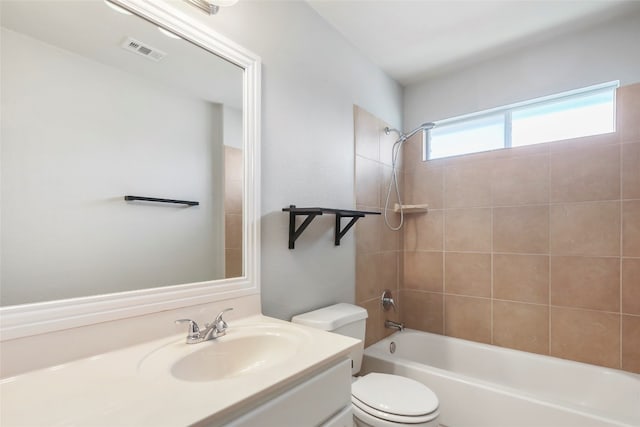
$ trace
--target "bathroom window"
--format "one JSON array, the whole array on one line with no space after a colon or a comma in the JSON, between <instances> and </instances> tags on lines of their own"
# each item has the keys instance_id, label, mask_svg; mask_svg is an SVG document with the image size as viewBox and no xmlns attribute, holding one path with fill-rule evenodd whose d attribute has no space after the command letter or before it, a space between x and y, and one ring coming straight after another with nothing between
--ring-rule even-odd
<instances>
[{"instance_id":1,"label":"bathroom window","mask_svg":"<svg viewBox=\"0 0 640 427\"><path fill-rule=\"evenodd\" d=\"M487 111L440 121L431 132L431 136L424 150L426 160L435 159L489 150L530 145L547 142L615 132L615 90L620 85L617 81L523 102Z\"/></svg>"}]
</instances>

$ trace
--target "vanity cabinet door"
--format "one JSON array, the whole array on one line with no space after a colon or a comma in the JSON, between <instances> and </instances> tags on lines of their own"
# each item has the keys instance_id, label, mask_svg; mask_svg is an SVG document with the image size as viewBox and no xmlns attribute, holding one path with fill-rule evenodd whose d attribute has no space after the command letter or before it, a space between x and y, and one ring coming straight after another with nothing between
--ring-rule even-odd
<instances>
[{"instance_id":1,"label":"vanity cabinet door","mask_svg":"<svg viewBox=\"0 0 640 427\"><path fill-rule=\"evenodd\" d=\"M337 364L283 392L274 396L265 403L234 419L220 423L203 424L208 426L257 427L304 427L327 426L340 427L344 425L345 416L344 411L350 410L351 404L351 369L350 360L343 360Z\"/></svg>"}]
</instances>

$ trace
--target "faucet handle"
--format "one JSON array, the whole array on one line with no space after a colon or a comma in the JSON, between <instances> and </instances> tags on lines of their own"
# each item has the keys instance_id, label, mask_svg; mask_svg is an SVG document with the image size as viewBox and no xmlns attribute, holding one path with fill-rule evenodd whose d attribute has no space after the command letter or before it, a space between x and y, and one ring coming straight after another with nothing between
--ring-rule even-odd
<instances>
[{"instance_id":1,"label":"faucet handle","mask_svg":"<svg viewBox=\"0 0 640 427\"><path fill-rule=\"evenodd\" d=\"M381 303L384 310L384 311L388 311L391 306L395 312L397 312L397 307L394 300L390 290L386 289L385 289L381 297Z\"/></svg>"},{"instance_id":2,"label":"faucet handle","mask_svg":"<svg viewBox=\"0 0 640 427\"><path fill-rule=\"evenodd\" d=\"M200 330L196 322L190 319L179 319L174 321L176 324L187 323L189 324L189 326L187 338L187 344L191 341L197 340L200 336Z\"/></svg>"},{"instance_id":3,"label":"faucet handle","mask_svg":"<svg viewBox=\"0 0 640 427\"><path fill-rule=\"evenodd\" d=\"M216 316L216 317L213 323L218 330L222 331L228 327L227 323L222 318L223 314L229 311L233 310L233 308L227 308L223 310Z\"/></svg>"}]
</instances>

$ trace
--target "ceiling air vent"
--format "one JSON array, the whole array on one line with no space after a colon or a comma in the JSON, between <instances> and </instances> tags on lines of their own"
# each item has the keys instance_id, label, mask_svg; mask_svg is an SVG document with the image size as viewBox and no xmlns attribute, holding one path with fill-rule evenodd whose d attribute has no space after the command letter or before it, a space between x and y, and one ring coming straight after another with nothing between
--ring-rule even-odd
<instances>
[{"instance_id":1,"label":"ceiling air vent","mask_svg":"<svg viewBox=\"0 0 640 427\"><path fill-rule=\"evenodd\" d=\"M145 57L156 62L157 62L164 58L168 54L158 49L143 43L135 39L128 37L121 45L122 48L126 50L137 54Z\"/></svg>"}]
</instances>

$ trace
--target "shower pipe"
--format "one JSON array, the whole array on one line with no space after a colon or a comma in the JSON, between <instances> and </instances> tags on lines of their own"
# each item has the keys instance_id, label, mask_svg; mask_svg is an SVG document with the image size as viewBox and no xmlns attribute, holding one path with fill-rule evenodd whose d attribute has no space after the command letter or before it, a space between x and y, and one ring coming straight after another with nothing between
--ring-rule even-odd
<instances>
[{"instance_id":1,"label":"shower pipe","mask_svg":"<svg viewBox=\"0 0 640 427\"><path fill-rule=\"evenodd\" d=\"M388 135L392 132L398 133L398 138L392 146L392 170L384 208L384 220L387 227L394 231L398 231L402 228L404 221L404 215L397 176L397 161L398 155L403 144L410 138L418 132L422 131L423 142L429 143L430 135L430 130L434 128L435 124L431 122L427 122L422 124L415 129L405 134L396 129L385 127L384 132ZM400 215L400 222L398 226L392 226L389 221L388 214L389 205L392 189L394 187L399 207Z\"/></svg>"}]
</instances>

